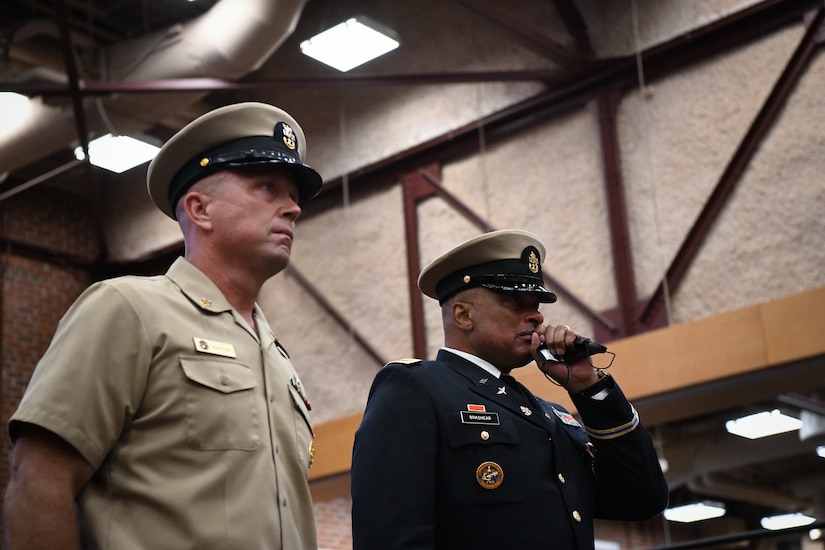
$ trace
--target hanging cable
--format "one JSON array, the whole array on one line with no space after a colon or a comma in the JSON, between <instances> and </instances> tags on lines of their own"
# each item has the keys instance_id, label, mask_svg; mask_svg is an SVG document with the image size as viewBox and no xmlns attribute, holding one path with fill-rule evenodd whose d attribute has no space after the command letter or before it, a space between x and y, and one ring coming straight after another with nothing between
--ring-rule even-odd
<instances>
[{"instance_id":1,"label":"hanging cable","mask_svg":"<svg viewBox=\"0 0 825 550\"><path fill-rule=\"evenodd\" d=\"M631 0L632 20L633 26L635 55L639 85L640 111L642 118L642 128L644 137L641 141L645 150L643 155L644 161L644 172L643 177L650 186L653 204L657 254L662 275L663 294L667 321L668 325L672 324L671 319L670 297L667 279L667 271L665 266L658 204L655 181L651 177L652 169L650 160L648 115L645 103L649 97L645 79L637 6L636 0ZM654 433L654 442L660 457L665 456L661 436L661 428L657 427ZM668 520L661 516L663 536L666 545L670 545L672 537Z\"/></svg>"},{"instance_id":2,"label":"hanging cable","mask_svg":"<svg viewBox=\"0 0 825 550\"><path fill-rule=\"evenodd\" d=\"M483 84L479 84L476 88L477 107L479 115L478 119L479 161L481 176L482 188L482 192L484 203L484 219L491 219L490 200L490 195L487 165L485 125L485 120L486 116L484 111L483 96Z\"/></svg>"},{"instance_id":3,"label":"hanging cable","mask_svg":"<svg viewBox=\"0 0 825 550\"><path fill-rule=\"evenodd\" d=\"M664 257L660 216L656 184L655 180L651 177L652 171L651 159L649 146L650 142L650 133L648 111L644 104L650 96L645 80L644 67L638 17L637 0L631 0L631 6L635 55L639 85L640 111L642 118L642 127L644 138L640 140L645 150L642 156L645 160L643 178L650 188L653 205L654 225L655 229L657 254L662 275L661 280L667 324L672 325L671 304L669 286L667 278L667 269Z\"/></svg>"},{"instance_id":4,"label":"hanging cable","mask_svg":"<svg viewBox=\"0 0 825 550\"><path fill-rule=\"evenodd\" d=\"M351 213L350 206L350 192L347 166L344 166L344 171L342 175L342 203L344 222L344 226L348 228L352 228L354 224L349 223ZM341 159L345 159L349 158L347 151L346 108L342 105L339 112L339 136L341 151ZM347 317L347 348L350 352L354 350L355 346L355 340L353 328L351 321ZM351 262L351 254L345 254L345 273L353 273ZM349 289L347 301L349 302L353 300L354 294L351 280L353 279L349 278ZM355 311L351 303L350 305L350 311ZM350 242L356 242L356 239L352 238Z\"/></svg>"}]
</instances>

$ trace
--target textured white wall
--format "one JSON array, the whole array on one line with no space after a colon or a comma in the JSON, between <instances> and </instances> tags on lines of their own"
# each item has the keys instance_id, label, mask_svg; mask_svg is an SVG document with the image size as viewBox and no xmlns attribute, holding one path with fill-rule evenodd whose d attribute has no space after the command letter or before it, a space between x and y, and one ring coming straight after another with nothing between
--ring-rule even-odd
<instances>
[{"instance_id":1,"label":"textured white wall","mask_svg":"<svg viewBox=\"0 0 825 550\"><path fill-rule=\"evenodd\" d=\"M650 296L805 31L800 25L688 68L661 81L649 82L645 95L631 89L620 104L618 128L638 296L641 300ZM806 74L748 168L683 281L672 295L672 322L683 323L825 284L825 219L825 185L822 180L822 125L825 104L816 82L822 82L825 63L820 55ZM504 143L479 147L479 153L444 165L443 186L496 228L517 227L535 231L547 244L546 270L597 311L617 306L597 122L592 104L525 131ZM387 181L389 189L352 201L348 216L337 210L308 218L300 226L294 264L305 273L310 256L326 268L313 276L365 336L390 359L411 355L403 217L399 184ZM423 263L480 231L436 197L419 205L421 259ZM456 95L416 96L415 108L380 111L384 124L401 130L400 151L418 118L426 118L433 136L447 128L436 126L443 112L457 113ZM351 387L343 384L335 411L318 411L316 420L330 419L343 412L360 413L375 365L369 364L369 374L353 366ZM347 368L310 345L292 354L300 369L330 373ZM563 322L587 332L592 330L589 320L563 299L542 309L550 322ZM443 339L436 302L424 299L428 355L433 355ZM465 86L465 100L497 106L503 98L488 102L485 91ZM315 380L306 381L309 392L329 392L321 375ZM293 334L288 319L282 328L285 342L301 341L305 334ZM344 331L330 335L342 348ZM361 127L368 137L375 120ZM331 153L333 147L321 140L320 149ZM298 318L305 309L296 305L293 313ZM360 116L369 117L375 112L366 109ZM281 313L271 311L277 325ZM347 148L360 145L350 138ZM380 139L392 140L392 130Z\"/></svg>"},{"instance_id":2,"label":"textured white wall","mask_svg":"<svg viewBox=\"0 0 825 550\"><path fill-rule=\"evenodd\" d=\"M677 37L691 30L706 25L759 3L758 0L577 0L576 5L582 14L591 30L589 37L598 57L607 57L630 55ZM634 28L634 16L636 21Z\"/></svg>"},{"instance_id":3,"label":"textured white wall","mask_svg":"<svg viewBox=\"0 0 825 550\"><path fill-rule=\"evenodd\" d=\"M349 201L299 220L292 263L348 321L341 327L290 276L278 275L265 288L260 301L302 376L318 422L362 411L373 375L381 366L353 341L352 330L361 335L387 360L410 356L412 349L402 197L398 180L368 193L352 193ZM659 281L805 31L801 24L696 64L661 81L649 81L645 93L630 89L619 106L618 131L638 298L647 298ZM823 142L825 59L819 53L761 146L672 299L672 321L684 323L825 284L825 196ZM538 234L548 246L545 270L596 310L603 311L617 306L597 121L593 105L586 105L496 144L479 143L478 152L442 166L443 185L495 228L525 228ZM388 87L369 92L317 90L293 105L283 104L303 125L309 140L309 161L329 180L389 157L518 102L542 89L538 84L467 85ZM138 257L181 240L176 225L153 211L138 177L130 183L134 200L112 198L107 212L114 257ZM644 1L639 1L642 44L648 47L751 4L745 1ZM437 197L418 206L420 254L424 264L452 246L480 232ZM612 55L634 50L629 2L584 1L582 5L599 52ZM508 69L539 66L537 58L516 48L482 41L484 60ZM551 322L563 322L588 333L592 328L588 319L563 298L542 310ZM424 299L428 356L432 356L443 340L436 302ZM448 42L450 32L471 32L474 26L461 29L433 28L431 40ZM470 50L448 51L444 54L459 56L471 67L478 62Z\"/></svg>"}]
</instances>

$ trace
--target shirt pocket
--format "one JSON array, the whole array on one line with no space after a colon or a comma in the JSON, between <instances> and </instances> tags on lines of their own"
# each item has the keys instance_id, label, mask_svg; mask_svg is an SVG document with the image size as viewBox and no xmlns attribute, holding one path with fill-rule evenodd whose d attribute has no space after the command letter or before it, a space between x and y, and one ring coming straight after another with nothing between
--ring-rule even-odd
<instances>
[{"instance_id":1,"label":"shirt pocket","mask_svg":"<svg viewBox=\"0 0 825 550\"><path fill-rule=\"evenodd\" d=\"M445 432L448 446L446 460L450 474L449 483L454 500L464 504L491 504L522 501L525 497L526 488L523 477L525 469L523 453L519 452L519 435L511 419L506 416L496 414L495 423L482 424L472 423L463 423L460 413L445 415ZM483 476L491 471L501 478L490 484Z\"/></svg>"},{"instance_id":2,"label":"shirt pocket","mask_svg":"<svg viewBox=\"0 0 825 550\"><path fill-rule=\"evenodd\" d=\"M260 445L259 420L255 403L255 389L258 385L253 373L247 366L233 361L212 358L182 357L180 363L187 381L185 389L185 405L186 441L191 448L205 451L226 450L253 450Z\"/></svg>"}]
</instances>

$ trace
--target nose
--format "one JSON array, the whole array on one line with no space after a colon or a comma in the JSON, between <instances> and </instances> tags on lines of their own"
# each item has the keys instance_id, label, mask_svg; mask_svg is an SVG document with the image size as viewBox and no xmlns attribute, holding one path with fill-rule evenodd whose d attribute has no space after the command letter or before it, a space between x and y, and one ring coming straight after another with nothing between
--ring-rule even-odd
<instances>
[{"instance_id":1,"label":"nose","mask_svg":"<svg viewBox=\"0 0 825 550\"><path fill-rule=\"evenodd\" d=\"M530 313L529 318L529 322L533 324L534 327L539 325L543 323L544 319L543 315L539 310L535 310Z\"/></svg>"},{"instance_id":2,"label":"nose","mask_svg":"<svg viewBox=\"0 0 825 550\"><path fill-rule=\"evenodd\" d=\"M281 216L295 223L302 211L300 206L294 199L290 199L284 206L281 211Z\"/></svg>"}]
</instances>

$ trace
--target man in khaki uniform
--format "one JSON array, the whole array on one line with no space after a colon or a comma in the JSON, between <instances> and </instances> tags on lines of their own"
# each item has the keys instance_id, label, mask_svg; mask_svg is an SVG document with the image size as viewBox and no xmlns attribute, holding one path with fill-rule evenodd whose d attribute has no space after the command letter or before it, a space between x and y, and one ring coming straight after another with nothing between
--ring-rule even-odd
<instances>
[{"instance_id":1,"label":"man in khaki uniform","mask_svg":"<svg viewBox=\"0 0 825 550\"><path fill-rule=\"evenodd\" d=\"M288 265L299 205L318 194L323 181L318 173L303 163L306 150L303 132L293 118L278 108L258 103L243 103L217 109L192 122L167 142L149 168L148 187L151 198L166 215L178 220L185 239L185 252L162 277L121 277L93 285L69 308L8 427L14 445L11 478L4 505L4 541L9 548L78 548L82 546L122 550L159 548L238 549L316 549L316 534L307 477L313 454L310 406L298 376L255 301L263 283Z\"/></svg>"}]
</instances>

